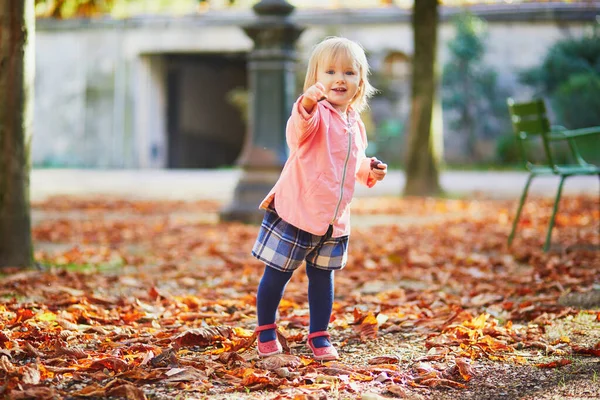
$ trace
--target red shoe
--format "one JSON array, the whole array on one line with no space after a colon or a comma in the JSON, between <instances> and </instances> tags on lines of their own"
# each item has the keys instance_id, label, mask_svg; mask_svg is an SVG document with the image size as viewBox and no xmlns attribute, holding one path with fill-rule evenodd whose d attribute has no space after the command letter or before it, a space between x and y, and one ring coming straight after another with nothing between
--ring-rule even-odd
<instances>
[{"instance_id":1,"label":"red shoe","mask_svg":"<svg viewBox=\"0 0 600 400\"><path fill-rule=\"evenodd\" d=\"M261 357L267 357L272 355L281 354L283 350L281 345L277 339L271 341L265 342L260 342L259 336L258 334L262 331L273 329L277 329L277 325L275 323L267 325L259 326L254 330L257 334L257 345L258 355Z\"/></svg>"},{"instance_id":2,"label":"red shoe","mask_svg":"<svg viewBox=\"0 0 600 400\"><path fill-rule=\"evenodd\" d=\"M309 334L307 339L307 343L313 353L313 359L321 361L328 361L335 360L339 358L337 350L332 346L323 347L319 348L314 347L312 343L312 339L318 337L330 337L329 333L325 331L320 331Z\"/></svg>"}]
</instances>

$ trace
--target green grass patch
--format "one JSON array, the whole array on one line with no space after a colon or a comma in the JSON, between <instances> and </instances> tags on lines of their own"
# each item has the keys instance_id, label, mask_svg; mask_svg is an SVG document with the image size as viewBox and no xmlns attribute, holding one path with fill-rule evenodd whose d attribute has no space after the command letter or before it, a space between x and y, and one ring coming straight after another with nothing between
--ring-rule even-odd
<instances>
[{"instance_id":1,"label":"green grass patch","mask_svg":"<svg viewBox=\"0 0 600 400\"><path fill-rule=\"evenodd\" d=\"M0 295L0 300L4 303L12 301L13 299L17 302L23 302L26 298L26 296L15 293L4 293Z\"/></svg>"},{"instance_id":2,"label":"green grass patch","mask_svg":"<svg viewBox=\"0 0 600 400\"><path fill-rule=\"evenodd\" d=\"M508 172L522 172L527 171L522 164L508 164L486 163L464 164L445 164L442 171L464 171L485 172L489 171Z\"/></svg>"},{"instance_id":3,"label":"green grass patch","mask_svg":"<svg viewBox=\"0 0 600 400\"><path fill-rule=\"evenodd\" d=\"M49 269L53 268L66 270L67 271L87 273L98 273L117 272L121 270L125 265L121 262L98 264L92 264L88 263L80 264L75 263L59 264L55 264L41 261L40 264L44 269Z\"/></svg>"},{"instance_id":4,"label":"green grass patch","mask_svg":"<svg viewBox=\"0 0 600 400\"><path fill-rule=\"evenodd\" d=\"M551 343L559 342L562 340L567 340L571 343L585 347L593 347L600 339L600 321L597 320L597 316L596 312L582 311L576 315L572 315L556 320L550 325L546 327L546 334L547 340Z\"/></svg>"}]
</instances>

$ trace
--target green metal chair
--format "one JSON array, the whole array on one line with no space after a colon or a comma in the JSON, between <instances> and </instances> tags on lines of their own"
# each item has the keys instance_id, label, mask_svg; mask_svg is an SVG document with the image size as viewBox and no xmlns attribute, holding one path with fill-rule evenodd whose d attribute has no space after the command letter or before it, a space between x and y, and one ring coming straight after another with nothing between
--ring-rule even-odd
<instances>
[{"instance_id":1,"label":"green metal chair","mask_svg":"<svg viewBox=\"0 0 600 400\"><path fill-rule=\"evenodd\" d=\"M550 249L551 236L564 182L567 177L579 175L597 175L600 179L600 166L586 162L579 152L575 139L595 135L600 135L600 126L571 130L558 126L551 126L547 117L545 103L541 98L526 102L517 103L511 97L507 101L513 129L516 138L529 175L524 188L508 240L509 247L513 240L524 203L531 183L534 177L541 175L555 175L561 177L556 196L544 246L545 253ZM573 161L572 163L560 165L556 163L556 157L553 153L552 143L567 141ZM533 141L541 142L542 152L538 146L536 158L532 159L528 146ZM598 151L600 154L600 145Z\"/></svg>"}]
</instances>

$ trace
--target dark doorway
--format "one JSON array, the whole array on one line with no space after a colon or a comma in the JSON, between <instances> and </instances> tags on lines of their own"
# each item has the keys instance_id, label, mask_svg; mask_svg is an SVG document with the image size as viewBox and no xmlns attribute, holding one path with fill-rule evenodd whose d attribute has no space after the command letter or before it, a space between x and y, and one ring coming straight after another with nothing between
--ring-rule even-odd
<instances>
[{"instance_id":1,"label":"dark doorway","mask_svg":"<svg viewBox=\"0 0 600 400\"><path fill-rule=\"evenodd\" d=\"M241 152L246 130L241 111L228 101L229 93L235 89L243 89L247 88L246 55L225 53L211 54L181 54L167 55L167 100L168 168L215 168L233 165Z\"/></svg>"}]
</instances>

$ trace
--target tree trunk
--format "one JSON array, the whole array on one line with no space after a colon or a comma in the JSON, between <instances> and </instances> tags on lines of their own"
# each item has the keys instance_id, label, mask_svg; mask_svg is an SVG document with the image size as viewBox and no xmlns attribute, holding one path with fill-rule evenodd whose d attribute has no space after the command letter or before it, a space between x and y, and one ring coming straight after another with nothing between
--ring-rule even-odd
<instances>
[{"instance_id":1,"label":"tree trunk","mask_svg":"<svg viewBox=\"0 0 600 400\"><path fill-rule=\"evenodd\" d=\"M406 185L404 189L404 194L421 196L441 194L441 189L439 182L439 150L435 144L436 135L441 135L440 127L433 124L433 113L436 96L437 81L435 72L437 43L438 11L438 0L419 0L414 2L412 20L414 40L414 55L412 65L412 95L411 112L406 159Z\"/></svg>"},{"instance_id":2,"label":"tree trunk","mask_svg":"<svg viewBox=\"0 0 600 400\"><path fill-rule=\"evenodd\" d=\"M33 261L32 252L30 207L29 202L29 155L33 100L34 51L33 44L35 25L33 0L1 0L0 5L0 268L11 267L30 267Z\"/></svg>"}]
</instances>

